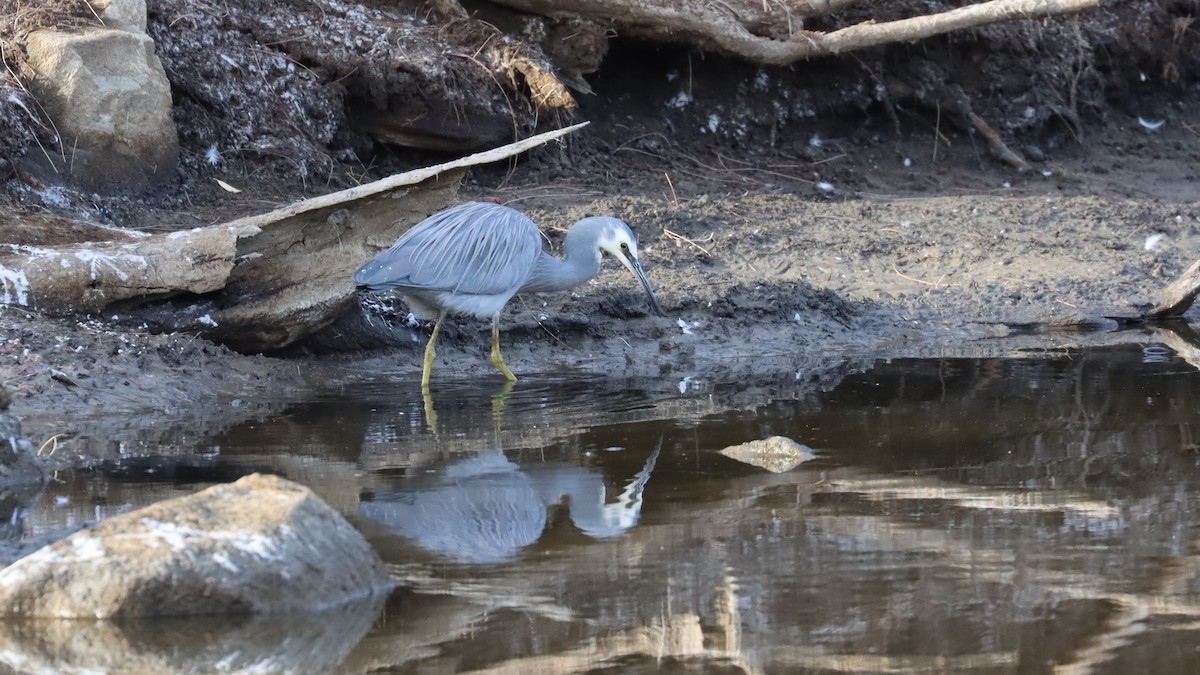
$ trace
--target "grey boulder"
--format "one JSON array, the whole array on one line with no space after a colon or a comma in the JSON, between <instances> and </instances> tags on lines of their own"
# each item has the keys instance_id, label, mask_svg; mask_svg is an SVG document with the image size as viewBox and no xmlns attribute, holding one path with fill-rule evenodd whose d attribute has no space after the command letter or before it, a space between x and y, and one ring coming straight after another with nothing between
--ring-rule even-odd
<instances>
[{"instance_id":1,"label":"grey boulder","mask_svg":"<svg viewBox=\"0 0 1200 675\"><path fill-rule=\"evenodd\" d=\"M389 591L393 587L382 562L364 538L342 516L306 488L279 477L255 474L230 483L112 517L22 558L0 572L0 611L9 615L63 618L109 618L172 615L269 614L326 610Z\"/></svg>"}]
</instances>

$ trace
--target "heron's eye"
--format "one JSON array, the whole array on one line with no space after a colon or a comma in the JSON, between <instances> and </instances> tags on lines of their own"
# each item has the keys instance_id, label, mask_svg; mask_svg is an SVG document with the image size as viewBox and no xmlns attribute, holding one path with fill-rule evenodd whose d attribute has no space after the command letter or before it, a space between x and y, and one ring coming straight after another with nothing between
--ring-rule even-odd
<instances>
[{"instance_id":1,"label":"heron's eye","mask_svg":"<svg viewBox=\"0 0 1200 675\"><path fill-rule=\"evenodd\" d=\"M627 243L622 242L619 247L624 251L628 251L629 247Z\"/></svg>"}]
</instances>

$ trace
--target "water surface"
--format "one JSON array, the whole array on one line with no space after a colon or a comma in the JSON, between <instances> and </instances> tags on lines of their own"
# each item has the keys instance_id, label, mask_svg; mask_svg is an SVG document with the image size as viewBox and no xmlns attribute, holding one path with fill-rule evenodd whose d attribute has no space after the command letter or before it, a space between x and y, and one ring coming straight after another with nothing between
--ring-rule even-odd
<instances>
[{"instance_id":1,"label":"water surface","mask_svg":"<svg viewBox=\"0 0 1200 675\"><path fill-rule=\"evenodd\" d=\"M1063 673L1192 672L1200 668L1200 564L1196 525L1200 518L1200 374L1166 349L1150 346L991 359L898 360L845 368L835 377L790 373L750 382L527 378L509 392L495 381L435 383L436 432L430 428L426 405L413 383L373 384L329 392L223 427L124 442L94 470L64 474L13 517L11 536L37 536L260 470L278 473L311 487L366 533L401 584L385 604L349 610L339 620L283 619L206 628L150 626L124 630L74 625L62 644L81 644L81 632L100 631L99 654L61 648L44 629L9 627L0 657L13 666L92 667L118 650L162 659L177 671L212 671L215 653L238 654L237 668L311 672L832 672ZM777 474L719 454L724 447L773 435L785 435L815 450L818 458Z\"/></svg>"}]
</instances>

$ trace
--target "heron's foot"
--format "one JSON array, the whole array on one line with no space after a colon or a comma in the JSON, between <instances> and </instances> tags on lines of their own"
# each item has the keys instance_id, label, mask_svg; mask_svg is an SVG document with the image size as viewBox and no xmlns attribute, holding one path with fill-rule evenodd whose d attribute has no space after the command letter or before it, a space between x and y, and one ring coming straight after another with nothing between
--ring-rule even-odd
<instances>
[{"instance_id":1,"label":"heron's foot","mask_svg":"<svg viewBox=\"0 0 1200 675\"><path fill-rule=\"evenodd\" d=\"M517 378L504 361L501 355L498 344L494 344L491 353L491 360L493 364L505 377L510 382L516 382Z\"/></svg>"},{"instance_id":2,"label":"heron's foot","mask_svg":"<svg viewBox=\"0 0 1200 675\"><path fill-rule=\"evenodd\" d=\"M517 378L503 360L500 350L499 340L498 315L493 319L492 332L492 337L491 360L493 364L506 378L510 382L516 382Z\"/></svg>"}]
</instances>

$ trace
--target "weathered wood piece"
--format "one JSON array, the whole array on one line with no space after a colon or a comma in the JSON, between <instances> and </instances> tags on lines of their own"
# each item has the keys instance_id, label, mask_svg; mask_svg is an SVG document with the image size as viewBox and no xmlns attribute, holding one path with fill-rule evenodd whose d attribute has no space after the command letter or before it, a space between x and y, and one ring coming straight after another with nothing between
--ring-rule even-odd
<instances>
[{"instance_id":1,"label":"weathered wood piece","mask_svg":"<svg viewBox=\"0 0 1200 675\"><path fill-rule=\"evenodd\" d=\"M1175 281L1168 286L1163 292L1158 303L1146 313L1144 318L1151 319L1163 319L1181 316L1190 309L1200 291L1200 260L1197 260Z\"/></svg>"}]
</instances>

